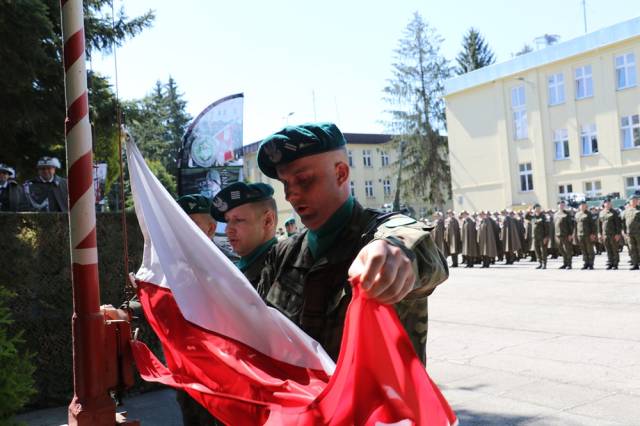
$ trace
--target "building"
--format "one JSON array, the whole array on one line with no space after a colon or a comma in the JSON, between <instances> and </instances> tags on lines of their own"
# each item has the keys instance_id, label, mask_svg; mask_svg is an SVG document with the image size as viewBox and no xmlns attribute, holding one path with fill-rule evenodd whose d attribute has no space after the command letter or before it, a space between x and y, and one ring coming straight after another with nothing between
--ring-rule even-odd
<instances>
[{"instance_id":1,"label":"building","mask_svg":"<svg viewBox=\"0 0 640 426\"><path fill-rule=\"evenodd\" d=\"M398 150L391 142L391 136L382 134L344 133L347 143L348 160L351 172L351 193L363 206L377 209L390 208L394 200L397 183L397 170ZM294 211L285 198L282 184L262 174L257 164L257 151L260 141L243 147L244 165L244 177L249 182L262 182L270 184L275 190L274 196L278 206L279 223L278 227L283 227L284 220L295 215ZM406 204L414 210L416 215L421 216L426 215L426 206L422 203L411 200L405 200L401 198L401 203ZM297 218L298 227L302 224Z\"/></svg>"},{"instance_id":2,"label":"building","mask_svg":"<svg viewBox=\"0 0 640 426\"><path fill-rule=\"evenodd\" d=\"M640 56L640 17L607 28L450 79L445 82L445 94L454 208L470 210L498 209L503 207L529 205L538 202L547 207L555 205L557 201L571 193L581 193L589 197L618 193L622 197L640 189L640 96L637 61Z\"/></svg>"}]
</instances>

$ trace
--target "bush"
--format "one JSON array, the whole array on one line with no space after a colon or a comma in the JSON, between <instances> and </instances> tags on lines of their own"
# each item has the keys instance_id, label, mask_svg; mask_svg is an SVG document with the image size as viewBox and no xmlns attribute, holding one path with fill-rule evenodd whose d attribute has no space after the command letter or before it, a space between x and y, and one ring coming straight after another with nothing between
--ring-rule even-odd
<instances>
[{"instance_id":1,"label":"bush","mask_svg":"<svg viewBox=\"0 0 640 426\"><path fill-rule=\"evenodd\" d=\"M20 349L24 342L21 331L11 335L8 328L13 322L9 308L7 307L9 299L14 298L15 294L0 286L0 423L7 420L28 402L30 397L35 393L33 374L36 370L32 362L33 354L21 353Z\"/></svg>"}]
</instances>

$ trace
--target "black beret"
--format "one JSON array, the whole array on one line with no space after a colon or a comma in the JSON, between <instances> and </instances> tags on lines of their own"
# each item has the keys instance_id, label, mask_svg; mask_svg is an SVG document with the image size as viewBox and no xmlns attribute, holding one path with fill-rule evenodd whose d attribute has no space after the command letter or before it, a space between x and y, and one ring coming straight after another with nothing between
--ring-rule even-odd
<instances>
[{"instance_id":1,"label":"black beret","mask_svg":"<svg viewBox=\"0 0 640 426\"><path fill-rule=\"evenodd\" d=\"M309 123L296 126L288 126L276 133L265 138L260 145L257 156L258 166L265 175L271 178L277 178L276 165L287 164L300 158L335 150L346 145L346 141L342 133L335 124L327 122L325 123Z\"/></svg>"},{"instance_id":2,"label":"black beret","mask_svg":"<svg viewBox=\"0 0 640 426\"><path fill-rule=\"evenodd\" d=\"M245 204L262 201L272 198L274 191L270 185L263 183L257 183L247 184L243 182L236 182L219 191L212 201L211 214L216 221L225 222L224 214L232 209Z\"/></svg>"},{"instance_id":3,"label":"black beret","mask_svg":"<svg viewBox=\"0 0 640 426\"><path fill-rule=\"evenodd\" d=\"M177 201L178 203L187 214L207 213L210 214L211 208L211 200L208 198L200 194L191 194L180 197Z\"/></svg>"}]
</instances>

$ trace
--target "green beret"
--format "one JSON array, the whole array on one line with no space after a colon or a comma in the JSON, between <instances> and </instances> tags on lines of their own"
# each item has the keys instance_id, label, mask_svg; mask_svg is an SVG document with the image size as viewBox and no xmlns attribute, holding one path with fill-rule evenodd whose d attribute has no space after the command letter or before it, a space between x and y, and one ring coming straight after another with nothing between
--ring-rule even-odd
<instances>
[{"instance_id":1,"label":"green beret","mask_svg":"<svg viewBox=\"0 0 640 426\"><path fill-rule=\"evenodd\" d=\"M541 205L538 203L534 204L533 206L534 210L536 208L541 208Z\"/></svg>"},{"instance_id":2,"label":"green beret","mask_svg":"<svg viewBox=\"0 0 640 426\"><path fill-rule=\"evenodd\" d=\"M260 145L257 156L258 166L265 175L271 178L277 178L276 165L289 163L303 157L318 154L335 150L346 145L346 141L342 133L334 123L309 123L296 126L288 126L263 140Z\"/></svg>"},{"instance_id":3,"label":"green beret","mask_svg":"<svg viewBox=\"0 0 640 426\"><path fill-rule=\"evenodd\" d=\"M287 219L284 224L285 226L291 224L295 224L296 222L295 218L291 217L292 218Z\"/></svg>"},{"instance_id":4,"label":"green beret","mask_svg":"<svg viewBox=\"0 0 640 426\"><path fill-rule=\"evenodd\" d=\"M270 185L263 183L257 183L247 184L243 182L236 182L219 191L212 201L211 214L215 220L222 222L226 222L224 217L225 213L239 206L250 203L266 200L272 198L274 191Z\"/></svg>"},{"instance_id":5,"label":"green beret","mask_svg":"<svg viewBox=\"0 0 640 426\"><path fill-rule=\"evenodd\" d=\"M189 194L178 198L177 202L187 214L210 213L211 207L211 200L208 198L200 194Z\"/></svg>"}]
</instances>

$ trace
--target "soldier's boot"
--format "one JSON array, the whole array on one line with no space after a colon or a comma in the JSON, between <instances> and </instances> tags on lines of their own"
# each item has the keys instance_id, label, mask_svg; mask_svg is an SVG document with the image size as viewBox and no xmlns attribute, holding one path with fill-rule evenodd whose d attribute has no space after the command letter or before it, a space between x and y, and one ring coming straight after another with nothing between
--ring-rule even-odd
<instances>
[{"instance_id":1,"label":"soldier's boot","mask_svg":"<svg viewBox=\"0 0 640 426\"><path fill-rule=\"evenodd\" d=\"M589 270L593 270L594 268L593 261L591 261L591 263L589 265Z\"/></svg>"},{"instance_id":2,"label":"soldier's boot","mask_svg":"<svg viewBox=\"0 0 640 426\"><path fill-rule=\"evenodd\" d=\"M636 264L637 265L631 266L633 267L629 269L631 270L640 270L640 266Z\"/></svg>"},{"instance_id":3,"label":"soldier's boot","mask_svg":"<svg viewBox=\"0 0 640 426\"><path fill-rule=\"evenodd\" d=\"M614 267L613 266L612 264L607 264L606 270L610 270Z\"/></svg>"},{"instance_id":4,"label":"soldier's boot","mask_svg":"<svg viewBox=\"0 0 640 426\"><path fill-rule=\"evenodd\" d=\"M567 267L566 263L562 265L559 269L566 269Z\"/></svg>"},{"instance_id":5,"label":"soldier's boot","mask_svg":"<svg viewBox=\"0 0 640 426\"><path fill-rule=\"evenodd\" d=\"M543 263L544 262L540 261L539 264L535 269L542 269Z\"/></svg>"},{"instance_id":6,"label":"soldier's boot","mask_svg":"<svg viewBox=\"0 0 640 426\"><path fill-rule=\"evenodd\" d=\"M571 270L572 268L572 267L571 263L569 263L566 268L567 270Z\"/></svg>"},{"instance_id":7,"label":"soldier's boot","mask_svg":"<svg viewBox=\"0 0 640 426\"><path fill-rule=\"evenodd\" d=\"M542 269L547 269L547 263L546 259L545 259L542 264Z\"/></svg>"},{"instance_id":8,"label":"soldier's boot","mask_svg":"<svg viewBox=\"0 0 640 426\"><path fill-rule=\"evenodd\" d=\"M586 261L581 269L582 270L587 270L589 267L589 263L587 262Z\"/></svg>"}]
</instances>

